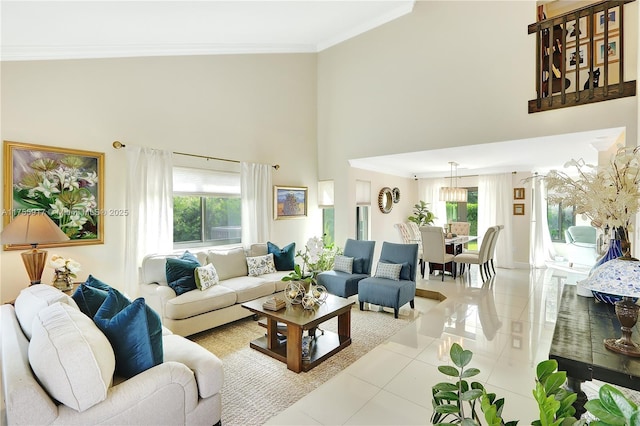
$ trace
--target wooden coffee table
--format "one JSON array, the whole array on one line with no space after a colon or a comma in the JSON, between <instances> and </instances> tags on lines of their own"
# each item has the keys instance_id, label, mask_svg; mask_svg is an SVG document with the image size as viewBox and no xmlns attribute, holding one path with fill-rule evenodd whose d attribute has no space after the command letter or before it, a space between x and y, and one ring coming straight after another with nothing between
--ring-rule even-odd
<instances>
[{"instance_id":1,"label":"wooden coffee table","mask_svg":"<svg viewBox=\"0 0 640 426\"><path fill-rule=\"evenodd\" d=\"M263 308L263 303L274 295L243 303L243 307L259 315L266 317L266 335L251 342L250 347L266 354L286 364L288 369L298 373L302 371L308 371L344 348L351 344L350 329L351 309L355 302L329 294L324 303L316 306L313 310L306 310L300 305L290 305L278 311L271 311ZM307 362L302 360L302 338L304 330L311 330L311 335L315 334L310 346L310 358ZM326 330L321 333L315 331L319 325L334 317L338 317L338 334ZM277 336L278 330L278 322L286 324L286 342L280 343ZM275 294L284 299L283 293Z\"/></svg>"}]
</instances>

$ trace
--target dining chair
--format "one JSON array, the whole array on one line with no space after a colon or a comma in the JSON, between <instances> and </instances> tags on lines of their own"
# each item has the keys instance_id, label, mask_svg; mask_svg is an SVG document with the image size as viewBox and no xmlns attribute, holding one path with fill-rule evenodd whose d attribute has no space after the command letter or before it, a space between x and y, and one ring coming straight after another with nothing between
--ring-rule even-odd
<instances>
[{"instance_id":1,"label":"dining chair","mask_svg":"<svg viewBox=\"0 0 640 426\"><path fill-rule=\"evenodd\" d=\"M470 223L468 222L451 222L451 233L459 236L463 235L467 235L468 236L470 232Z\"/></svg>"},{"instance_id":2,"label":"dining chair","mask_svg":"<svg viewBox=\"0 0 640 426\"><path fill-rule=\"evenodd\" d=\"M423 258L423 250L421 233L419 227L415 222L410 221L406 223L413 236L413 242L418 243L418 257L421 274L423 277L424 275L425 264Z\"/></svg>"},{"instance_id":3,"label":"dining chair","mask_svg":"<svg viewBox=\"0 0 640 426\"><path fill-rule=\"evenodd\" d=\"M454 278L456 277L456 268L454 263L454 255L446 252L445 236L442 228L433 226L424 226L420 227L423 249L423 262L429 266L429 274L433 273L433 267L440 267L442 274L442 281L444 281L444 275L447 264L450 264L451 271ZM424 270L421 275L424 279Z\"/></svg>"},{"instance_id":4,"label":"dining chair","mask_svg":"<svg viewBox=\"0 0 640 426\"><path fill-rule=\"evenodd\" d=\"M499 236L501 232L504 228L504 225L497 225L496 227L496 231L492 237L491 246L490 245L488 256L490 265L494 275L496 273L494 265L494 260L496 248L497 241ZM488 265L487 268L488 270Z\"/></svg>"},{"instance_id":5,"label":"dining chair","mask_svg":"<svg viewBox=\"0 0 640 426\"><path fill-rule=\"evenodd\" d=\"M416 280L417 244L399 244L387 242L383 242L380 257L373 277L363 279L358 284L358 298L360 310L364 310L364 302L394 309L394 318L398 318L400 308L408 303L413 310L416 287Z\"/></svg>"},{"instance_id":6,"label":"dining chair","mask_svg":"<svg viewBox=\"0 0 640 426\"><path fill-rule=\"evenodd\" d=\"M484 282L489 276L488 266L487 265L489 261L489 253L494 235L499 227L493 226L488 228L483 237L478 251L464 251L454 257L454 262L469 266L469 274L471 270L470 265L475 264L479 266L481 277ZM483 269L487 277L483 276ZM464 271L464 266L462 270Z\"/></svg>"}]
</instances>

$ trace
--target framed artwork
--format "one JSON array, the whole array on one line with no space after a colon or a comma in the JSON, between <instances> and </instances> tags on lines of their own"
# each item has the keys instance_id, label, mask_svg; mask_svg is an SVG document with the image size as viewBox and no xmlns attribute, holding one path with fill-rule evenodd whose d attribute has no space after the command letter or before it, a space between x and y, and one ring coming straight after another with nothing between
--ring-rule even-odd
<instances>
[{"instance_id":1,"label":"framed artwork","mask_svg":"<svg viewBox=\"0 0 640 426\"><path fill-rule=\"evenodd\" d=\"M308 187L294 187L274 186L274 219L278 220L283 219L303 218L307 216L308 196Z\"/></svg>"},{"instance_id":2,"label":"framed artwork","mask_svg":"<svg viewBox=\"0 0 640 426\"><path fill-rule=\"evenodd\" d=\"M44 211L60 228L69 237L68 241L60 243L39 244L39 247L51 247L96 244L103 244L103 218L107 213L104 209L104 153L14 142L4 141L4 225L8 224L17 214L30 210ZM5 250L29 248L28 245L5 245ZM127 215L124 210L120 215Z\"/></svg>"},{"instance_id":3,"label":"framed artwork","mask_svg":"<svg viewBox=\"0 0 640 426\"><path fill-rule=\"evenodd\" d=\"M606 54L608 57L608 63L616 62L620 60L619 43L619 36L615 36L613 37L609 37L608 41L608 45L606 47ZM595 41L596 47L596 65L604 65L605 50L605 46L604 39L600 39Z\"/></svg>"},{"instance_id":4,"label":"framed artwork","mask_svg":"<svg viewBox=\"0 0 640 426\"><path fill-rule=\"evenodd\" d=\"M513 206L513 215L524 215L525 206L524 203L515 203Z\"/></svg>"},{"instance_id":5,"label":"framed artwork","mask_svg":"<svg viewBox=\"0 0 640 426\"><path fill-rule=\"evenodd\" d=\"M608 24L608 28L609 32L619 29L619 7L615 7L608 10L607 13L609 23ZM595 34L602 34L604 31L605 19L605 15L604 11L595 14Z\"/></svg>"},{"instance_id":6,"label":"framed artwork","mask_svg":"<svg viewBox=\"0 0 640 426\"><path fill-rule=\"evenodd\" d=\"M566 70L568 71L577 69L575 67L583 68L588 66L589 44L587 43L578 47L578 51L576 55L576 50L575 45L571 46L567 46L566 55Z\"/></svg>"},{"instance_id":7,"label":"framed artwork","mask_svg":"<svg viewBox=\"0 0 640 426\"><path fill-rule=\"evenodd\" d=\"M520 200L525 199L525 188L514 188L514 199L516 200Z\"/></svg>"},{"instance_id":8,"label":"framed artwork","mask_svg":"<svg viewBox=\"0 0 640 426\"><path fill-rule=\"evenodd\" d=\"M587 23L587 17L585 16L576 21L575 20L567 23L567 27L566 44L571 43L576 41L576 35L578 40L582 39L587 38L587 30L588 32Z\"/></svg>"}]
</instances>

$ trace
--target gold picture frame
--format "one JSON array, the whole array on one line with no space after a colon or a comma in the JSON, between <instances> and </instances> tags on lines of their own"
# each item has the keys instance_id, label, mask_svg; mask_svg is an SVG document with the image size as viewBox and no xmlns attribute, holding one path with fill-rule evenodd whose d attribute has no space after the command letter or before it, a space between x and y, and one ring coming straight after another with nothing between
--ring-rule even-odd
<instances>
[{"instance_id":1,"label":"gold picture frame","mask_svg":"<svg viewBox=\"0 0 640 426\"><path fill-rule=\"evenodd\" d=\"M521 200L525 199L525 188L514 188L514 199L517 200Z\"/></svg>"},{"instance_id":2,"label":"gold picture frame","mask_svg":"<svg viewBox=\"0 0 640 426\"><path fill-rule=\"evenodd\" d=\"M523 203L516 203L514 204L513 205L513 215L524 215L525 213L525 204Z\"/></svg>"},{"instance_id":3,"label":"gold picture frame","mask_svg":"<svg viewBox=\"0 0 640 426\"><path fill-rule=\"evenodd\" d=\"M274 186L274 220L303 218L307 216L308 202L308 187L284 186Z\"/></svg>"},{"instance_id":4,"label":"gold picture frame","mask_svg":"<svg viewBox=\"0 0 640 426\"><path fill-rule=\"evenodd\" d=\"M66 242L39 244L39 247L55 247L97 244L104 244L104 215L109 214L104 208L104 153L8 141L4 141L4 198L3 223L5 227L18 213L37 210L44 211L61 229L70 239ZM25 250L30 245L4 245L4 250ZM119 215L125 216L127 211L121 211Z\"/></svg>"}]
</instances>

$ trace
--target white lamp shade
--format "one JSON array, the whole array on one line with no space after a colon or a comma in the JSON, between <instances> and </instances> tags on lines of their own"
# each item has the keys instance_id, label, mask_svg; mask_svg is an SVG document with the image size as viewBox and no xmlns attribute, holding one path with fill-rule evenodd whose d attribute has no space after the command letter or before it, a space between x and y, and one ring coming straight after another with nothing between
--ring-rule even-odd
<instances>
[{"instance_id":1,"label":"white lamp shade","mask_svg":"<svg viewBox=\"0 0 640 426\"><path fill-rule=\"evenodd\" d=\"M318 207L334 207L334 183L331 179L327 181L318 181Z\"/></svg>"},{"instance_id":2,"label":"white lamp shade","mask_svg":"<svg viewBox=\"0 0 640 426\"><path fill-rule=\"evenodd\" d=\"M578 283L585 288L590 290L613 295L632 297L640 297L640 261L632 260L614 259L604 263L594 270L592 274L585 280Z\"/></svg>"},{"instance_id":3,"label":"white lamp shade","mask_svg":"<svg viewBox=\"0 0 640 426\"><path fill-rule=\"evenodd\" d=\"M441 187L439 194L439 200L447 202L467 202L467 188L449 187Z\"/></svg>"},{"instance_id":4,"label":"white lamp shade","mask_svg":"<svg viewBox=\"0 0 640 426\"><path fill-rule=\"evenodd\" d=\"M26 212L17 216L8 224L3 229L0 238L3 244L27 244L34 245L46 243L62 242L70 239L44 212Z\"/></svg>"},{"instance_id":5,"label":"white lamp shade","mask_svg":"<svg viewBox=\"0 0 640 426\"><path fill-rule=\"evenodd\" d=\"M360 206L371 205L371 181L356 180L356 204Z\"/></svg>"}]
</instances>

